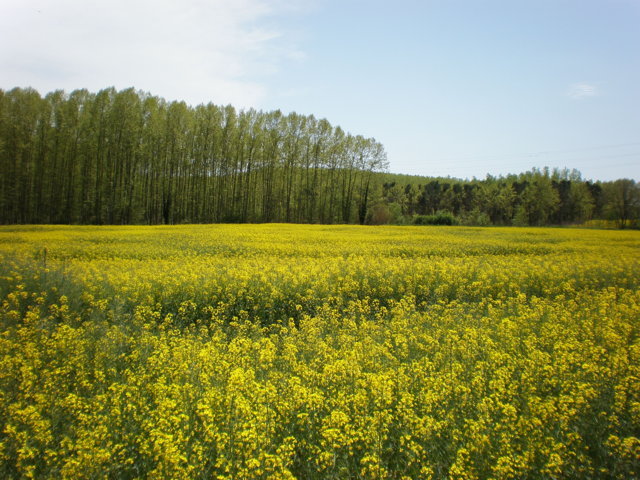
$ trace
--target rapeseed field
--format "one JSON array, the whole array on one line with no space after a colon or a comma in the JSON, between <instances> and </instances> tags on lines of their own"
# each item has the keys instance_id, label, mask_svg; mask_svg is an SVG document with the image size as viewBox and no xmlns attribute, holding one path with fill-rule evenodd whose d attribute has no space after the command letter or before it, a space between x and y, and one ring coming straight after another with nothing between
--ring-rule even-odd
<instances>
[{"instance_id":1,"label":"rapeseed field","mask_svg":"<svg viewBox=\"0 0 640 480\"><path fill-rule=\"evenodd\" d=\"M482 479L638 478L640 474L640 232L534 228L386 227L264 225L132 227L26 226L0 227L0 478L229 479Z\"/></svg>"}]
</instances>

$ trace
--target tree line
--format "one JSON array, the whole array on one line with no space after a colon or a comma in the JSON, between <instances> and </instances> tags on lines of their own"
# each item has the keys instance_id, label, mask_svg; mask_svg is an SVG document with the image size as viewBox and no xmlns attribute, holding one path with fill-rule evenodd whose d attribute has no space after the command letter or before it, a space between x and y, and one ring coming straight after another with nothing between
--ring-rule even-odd
<instances>
[{"instance_id":1,"label":"tree line","mask_svg":"<svg viewBox=\"0 0 640 480\"><path fill-rule=\"evenodd\" d=\"M592 219L608 219L620 228L640 224L640 185L628 178L609 182L585 181L577 171L536 169L517 175L468 180L387 174L388 164L384 147L374 139L348 133L323 119L291 113L238 110L229 105L204 104L193 107L183 102L172 102L131 88L119 91L111 87L95 93L82 89L71 92L55 91L42 96L31 88L0 91L0 223L137 224L239 222L353 223L457 223L481 225L537 225L582 223Z\"/></svg>"},{"instance_id":2,"label":"tree line","mask_svg":"<svg viewBox=\"0 0 640 480\"><path fill-rule=\"evenodd\" d=\"M528 226L581 224L592 219L608 220L612 225L619 228L640 226L640 185L631 179L620 179L608 182L596 182L584 180L578 170L538 168L521 174L495 177L489 175L485 179L466 181L447 178L432 179L399 175L386 175L381 189L382 193L380 200L372 205L370 219L371 223L459 223L473 225L507 225Z\"/></svg>"},{"instance_id":3,"label":"tree line","mask_svg":"<svg viewBox=\"0 0 640 480\"><path fill-rule=\"evenodd\" d=\"M373 139L347 133L325 120L293 113L284 116L280 111L266 112L210 104L191 107L183 102L168 102L161 98L131 89L119 91L109 88L94 93L84 90L52 92L42 97L36 90L17 88L0 92L0 223L159 224L221 222L274 222L363 223L368 210L373 173L387 169L387 159L383 146Z\"/></svg>"}]
</instances>

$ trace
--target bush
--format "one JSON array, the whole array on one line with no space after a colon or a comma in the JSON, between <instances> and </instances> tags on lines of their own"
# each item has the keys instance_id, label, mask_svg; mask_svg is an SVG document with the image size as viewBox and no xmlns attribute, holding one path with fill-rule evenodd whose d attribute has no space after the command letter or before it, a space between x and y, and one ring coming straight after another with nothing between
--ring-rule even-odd
<instances>
[{"instance_id":1,"label":"bush","mask_svg":"<svg viewBox=\"0 0 640 480\"><path fill-rule=\"evenodd\" d=\"M460 222L462 225L471 226L488 226L492 224L489 215L486 213L481 211L477 208L467 212L461 217Z\"/></svg>"},{"instance_id":2,"label":"bush","mask_svg":"<svg viewBox=\"0 0 640 480\"><path fill-rule=\"evenodd\" d=\"M379 203L370 208L367 214L366 223L370 225L401 224L405 224L406 223L402 214L402 209L400 205L394 202L389 204Z\"/></svg>"},{"instance_id":3,"label":"bush","mask_svg":"<svg viewBox=\"0 0 640 480\"><path fill-rule=\"evenodd\" d=\"M439 212L434 215L419 215L415 217L413 221L414 225L456 225L458 224L457 220L451 213L447 212Z\"/></svg>"}]
</instances>

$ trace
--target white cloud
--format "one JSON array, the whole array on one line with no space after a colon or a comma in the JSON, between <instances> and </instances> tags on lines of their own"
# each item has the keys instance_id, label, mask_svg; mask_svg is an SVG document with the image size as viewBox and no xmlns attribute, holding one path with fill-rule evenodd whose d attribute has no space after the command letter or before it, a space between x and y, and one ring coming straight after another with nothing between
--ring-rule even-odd
<instances>
[{"instance_id":1,"label":"white cloud","mask_svg":"<svg viewBox=\"0 0 640 480\"><path fill-rule=\"evenodd\" d=\"M582 99L588 97L592 97L598 95L598 91L596 86L592 84L586 83L576 83L571 85L570 86L567 94L570 98L577 99Z\"/></svg>"},{"instance_id":2,"label":"white cloud","mask_svg":"<svg viewBox=\"0 0 640 480\"><path fill-rule=\"evenodd\" d=\"M284 34L276 23L277 15L296 11L280 0L112 0L108 2L84 0L0 0L0 66L0 88L33 86L43 93L56 89L72 90L76 88L95 90L113 85L117 88L135 87L169 99L182 99L194 104L212 101L219 104L228 103L243 107L258 106L266 94L265 77L279 70L284 61L291 61L302 54L286 43Z\"/></svg>"}]
</instances>

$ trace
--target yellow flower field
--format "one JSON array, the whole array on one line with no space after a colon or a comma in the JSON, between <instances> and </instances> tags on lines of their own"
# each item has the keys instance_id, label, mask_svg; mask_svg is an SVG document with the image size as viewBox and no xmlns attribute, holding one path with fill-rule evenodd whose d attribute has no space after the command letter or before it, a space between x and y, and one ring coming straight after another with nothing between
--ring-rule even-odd
<instances>
[{"instance_id":1,"label":"yellow flower field","mask_svg":"<svg viewBox=\"0 0 640 480\"><path fill-rule=\"evenodd\" d=\"M640 232L528 228L384 227L273 225L193 225L148 227L0 226L0 478L429 479L635 478L640 471Z\"/></svg>"}]
</instances>

